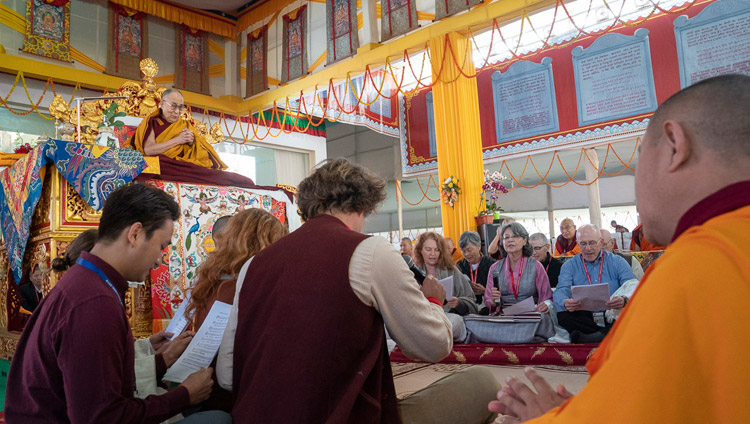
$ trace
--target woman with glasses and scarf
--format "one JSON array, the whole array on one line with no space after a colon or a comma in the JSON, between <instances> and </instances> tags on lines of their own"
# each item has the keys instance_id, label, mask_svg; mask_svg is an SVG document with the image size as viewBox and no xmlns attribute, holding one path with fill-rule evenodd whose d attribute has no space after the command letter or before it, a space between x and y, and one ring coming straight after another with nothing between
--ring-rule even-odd
<instances>
[{"instance_id":1,"label":"woman with glasses and scarf","mask_svg":"<svg viewBox=\"0 0 750 424\"><path fill-rule=\"evenodd\" d=\"M548 338L554 336L554 327L549 312L549 306L552 300L552 292L547 274L542 264L532 257L532 249L530 244L528 231L520 223L514 222L501 227L501 241L500 248L503 258L490 267L484 298L491 315L499 315L505 308L523 301L531 297L534 304L533 311L542 314L542 321L536 334L542 338Z\"/></svg>"}]
</instances>

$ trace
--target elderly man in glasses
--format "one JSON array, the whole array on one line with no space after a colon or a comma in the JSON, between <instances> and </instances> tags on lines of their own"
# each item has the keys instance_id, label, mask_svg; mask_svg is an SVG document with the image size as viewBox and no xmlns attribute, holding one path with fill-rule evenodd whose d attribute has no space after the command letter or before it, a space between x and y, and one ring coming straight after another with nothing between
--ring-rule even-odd
<instances>
[{"instance_id":1,"label":"elderly man in glasses","mask_svg":"<svg viewBox=\"0 0 750 424\"><path fill-rule=\"evenodd\" d=\"M550 249L550 244L548 238L542 233L535 233L529 236L529 243L533 250L532 257L541 263L547 273L550 285L554 289L557 285L559 276L562 265L562 261L559 259L552 256L549 251Z\"/></svg>"},{"instance_id":2,"label":"elderly man in glasses","mask_svg":"<svg viewBox=\"0 0 750 424\"><path fill-rule=\"evenodd\" d=\"M583 310L581 302L573 299L572 292L572 286L603 284L608 284L610 296L626 282L635 278L630 265L622 258L602 249L603 243L600 230L595 224L585 224L578 230L577 237L581 252L564 263L559 276L558 284L553 296L559 324L570 333L572 342L594 343L602 341L609 329L609 325L605 324L603 311L593 311ZM628 301L627 297L621 296L614 296L606 304L606 309L622 309Z\"/></svg>"},{"instance_id":3,"label":"elderly man in glasses","mask_svg":"<svg viewBox=\"0 0 750 424\"><path fill-rule=\"evenodd\" d=\"M227 168L211 145L197 130L190 121L181 118L181 113L186 108L182 94L177 89L171 88L163 92L159 107L159 111L141 123L137 129L131 141L132 147L147 156L164 155L173 159L192 163L203 167L223 170Z\"/></svg>"}]
</instances>

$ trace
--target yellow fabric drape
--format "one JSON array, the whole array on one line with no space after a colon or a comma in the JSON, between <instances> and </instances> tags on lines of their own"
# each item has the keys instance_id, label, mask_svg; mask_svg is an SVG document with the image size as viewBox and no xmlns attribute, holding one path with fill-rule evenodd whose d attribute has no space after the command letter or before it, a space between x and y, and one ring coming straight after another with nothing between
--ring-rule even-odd
<instances>
[{"instance_id":1,"label":"yellow fabric drape","mask_svg":"<svg viewBox=\"0 0 750 424\"><path fill-rule=\"evenodd\" d=\"M75 48L71 46L70 49L70 57L74 60L90 68L100 72L104 72L106 70L105 66L98 63Z\"/></svg>"},{"instance_id":2,"label":"yellow fabric drape","mask_svg":"<svg viewBox=\"0 0 750 424\"><path fill-rule=\"evenodd\" d=\"M457 241L463 231L476 229L474 217L479 210L481 187L484 179L477 85L475 80L462 76L451 55L451 48L462 65L464 73L470 75L474 73L471 49L471 40L457 32L430 39L430 48L433 76L442 69L444 57L446 62L439 80L435 81L432 91L439 175L440 183L452 175L458 179L462 192L458 202L452 207L441 201L443 231L444 237L450 237ZM445 37L449 37L449 45L446 49Z\"/></svg>"},{"instance_id":3,"label":"yellow fabric drape","mask_svg":"<svg viewBox=\"0 0 750 424\"><path fill-rule=\"evenodd\" d=\"M257 23L262 21L268 17L280 11L289 5L296 2L296 0L279 0L277 1L269 1L263 3L257 7L253 8L239 16L236 25L236 31L237 33L241 32Z\"/></svg>"},{"instance_id":4,"label":"yellow fabric drape","mask_svg":"<svg viewBox=\"0 0 750 424\"><path fill-rule=\"evenodd\" d=\"M311 73L319 66L324 62L326 58L327 52L325 49L323 52L316 60L308 69L306 72Z\"/></svg>"},{"instance_id":5,"label":"yellow fabric drape","mask_svg":"<svg viewBox=\"0 0 750 424\"><path fill-rule=\"evenodd\" d=\"M178 136L183 129L188 129L193 132L195 139L192 145L184 144L172 147L162 154L166 156L178 160L192 163L207 168L228 169L227 165L221 160L216 152L208 141L202 136L198 132L192 123L183 119L180 119L168 127L157 136L155 136L155 143L161 143L172 139ZM158 112L148 119L144 119L136 130L133 140L133 148L145 154L143 145L148 134L146 134L151 118L160 114ZM219 164L217 168L214 163Z\"/></svg>"},{"instance_id":6,"label":"yellow fabric drape","mask_svg":"<svg viewBox=\"0 0 750 424\"><path fill-rule=\"evenodd\" d=\"M0 4L0 24L4 25L20 33L25 33L26 27L26 21L25 17L7 6Z\"/></svg>"},{"instance_id":7,"label":"yellow fabric drape","mask_svg":"<svg viewBox=\"0 0 750 424\"><path fill-rule=\"evenodd\" d=\"M222 60L225 60L225 51L224 47L212 39L209 38L208 43L209 51L214 54Z\"/></svg>"},{"instance_id":8,"label":"yellow fabric drape","mask_svg":"<svg viewBox=\"0 0 750 424\"><path fill-rule=\"evenodd\" d=\"M123 6L176 23L185 25L193 29L200 30L231 38L234 38L236 34L236 27L234 23L227 20L209 15L207 12L194 11L184 7L180 7L158 1L148 0L109 0L113 3Z\"/></svg>"}]
</instances>

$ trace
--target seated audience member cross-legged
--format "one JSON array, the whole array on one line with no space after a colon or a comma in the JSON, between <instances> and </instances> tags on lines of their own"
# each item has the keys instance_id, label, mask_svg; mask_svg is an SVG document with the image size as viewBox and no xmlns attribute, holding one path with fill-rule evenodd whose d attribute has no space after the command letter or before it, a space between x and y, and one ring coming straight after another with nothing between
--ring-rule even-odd
<instances>
[{"instance_id":1,"label":"seated audience member cross-legged","mask_svg":"<svg viewBox=\"0 0 750 424\"><path fill-rule=\"evenodd\" d=\"M550 285L554 289L557 285L559 276L563 261L551 255L549 251L550 245L548 238L542 233L534 233L529 236L529 243L533 250L532 257L541 263L547 273Z\"/></svg>"},{"instance_id":2,"label":"seated audience member cross-legged","mask_svg":"<svg viewBox=\"0 0 750 424\"><path fill-rule=\"evenodd\" d=\"M485 290L485 286L490 267L496 260L483 255L482 256L480 235L474 231L466 231L459 237L459 246L464 258L457 263L459 270L470 279L471 287L476 297L476 303L482 306Z\"/></svg>"},{"instance_id":3,"label":"seated audience member cross-legged","mask_svg":"<svg viewBox=\"0 0 750 424\"><path fill-rule=\"evenodd\" d=\"M186 107L183 96L177 88L169 88L162 93L159 109L156 113L142 121L130 141L133 148L148 156L163 155L180 161L189 162L202 167L222 170L227 169L227 165L223 162L212 146L206 139L195 127L190 120L180 118Z\"/></svg>"},{"instance_id":4,"label":"seated audience member cross-legged","mask_svg":"<svg viewBox=\"0 0 750 424\"><path fill-rule=\"evenodd\" d=\"M557 288L554 294L554 301L558 316L558 322L560 326L567 330L573 343L596 343L601 341L609 330L610 326L605 323L603 311L592 311L582 310L581 302L573 299L572 292L572 286L599 284L608 284L610 296L628 281L635 279L630 265L622 258L602 249L602 239L600 229L592 224L586 224L579 229L577 236L582 252L565 262L562 266ZM622 309L628 301L627 296L617 296L610 299L606 305L606 309Z\"/></svg>"},{"instance_id":5,"label":"seated audience member cross-legged","mask_svg":"<svg viewBox=\"0 0 750 424\"><path fill-rule=\"evenodd\" d=\"M602 249L621 257L631 266L631 269L636 279L640 280L643 276L644 272L640 262L638 258L631 254L623 252L620 250L615 248L615 239L613 239L611 233L605 229L601 229L602 243Z\"/></svg>"},{"instance_id":6,"label":"seated audience member cross-legged","mask_svg":"<svg viewBox=\"0 0 750 424\"><path fill-rule=\"evenodd\" d=\"M413 247L411 239L407 237L405 237L401 239L400 244L400 251L402 255L410 256L410 258L413 254Z\"/></svg>"},{"instance_id":7,"label":"seated audience member cross-legged","mask_svg":"<svg viewBox=\"0 0 750 424\"><path fill-rule=\"evenodd\" d=\"M462 317L469 314L474 314L478 312L478 306L475 301L475 296L469 281L458 269L443 238L439 234L432 232L421 233L415 247L414 259L417 266L424 270L425 275L434 277L439 280L451 278L452 284L452 296L447 301L444 309L452 324L454 341L463 342L466 336L465 324Z\"/></svg>"},{"instance_id":8,"label":"seated audience member cross-legged","mask_svg":"<svg viewBox=\"0 0 750 424\"><path fill-rule=\"evenodd\" d=\"M494 419L486 408L487 400L495 397L499 385L487 369L476 367L451 375L402 400L397 399L386 345L385 326L406 356L431 362L438 361L448 355L452 347L451 325L442 308L445 291L433 276L427 277L420 289L402 256L383 238L361 234L366 219L385 198L385 181L362 167L342 158L324 162L298 185L299 206L304 225L261 251L244 265L237 281L237 292L219 353L217 376L222 387L233 391L234 401L232 416L236 423L449 423L481 423Z\"/></svg>"},{"instance_id":9,"label":"seated audience member cross-legged","mask_svg":"<svg viewBox=\"0 0 750 424\"><path fill-rule=\"evenodd\" d=\"M577 240L577 230L573 220L569 218L565 218L560 224L560 235L556 240L554 256L572 256L581 253L581 250Z\"/></svg>"},{"instance_id":10,"label":"seated audience member cross-legged","mask_svg":"<svg viewBox=\"0 0 750 424\"><path fill-rule=\"evenodd\" d=\"M134 342L124 304L124 297L129 281L144 281L151 269L160 263L163 251L171 242L173 222L180 217L178 204L163 191L140 184L130 184L114 191L108 196L101 216L97 241L90 253L84 252L39 305L20 338L11 366L7 385L5 419L10 423L62 423L73 422L100 423L158 423L173 416L191 405L204 401L209 396L213 382L210 369L202 369L192 374L178 387L167 393L139 399L135 397ZM203 422L207 415L220 411L192 415L185 422Z\"/></svg>"},{"instance_id":11,"label":"seated audience member cross-legged","mask_svg":"<svg viewBox=\"0 0 750 424\"><path fill-rule=\"evenodd\" d=\"M531 257L532 249L528 241L528 231L520 223L514 222L502 226L501 231L501 243L500 247L503 258L491 266L487 281L486 291L484 297L486 305L493 316L501 313L503 309L532 297L534 301L534 311L542 314L542 321L536 333L535 341L545 341L554 335L554 326L549 314L549 305L552 298L552 292L547 275L540 262Z\"/></svg>"},{"instance_id":12,"label":"seated audience member cross-legged","mask_svg":"<svg viewBox=\"0 0 750 424\"><path fill-rule=\"evenodd\" d=\"M750 343L747 337L746 303L750 295L747 271L750 267L750 163L750 77L743 75L722 75L692 84L664 101L652 116L639 149L639 161L635 173L635 190L638 210L649 240L668 247L662 256L650 266L634 295L603 342L586 363L590 378L581 392L573 396L560 384L556 387L530 368L525 371L534 388L513 377L489 408L504 414L503 423L597 423L622 424L645 423L701 423L724 424L750 423L750 386L747 382L750 366L746 358Z\"/></svg>"},{"instance_id":13,"label":"seated audience member cross-legged","mask_svg":"<svg viewBox=\"0 0 750 424\"><path fill-rule=\"evenodd\" d=\"M233 304L237 278L244 263L263 249L287 234L287 229L274 215L262 209L254 208L241 211L227 220L224 228L216 229L214 238L216 249L210 253L198 272L198 280L191 291L190 303L186 309L186 316L193 315L192 326L194 331L198 331L213 305L217 301L229 304ZM231 411L231 393L216 386L208 401L201 405L201 409L217 409Z\"/></svg>"}]
</instances>

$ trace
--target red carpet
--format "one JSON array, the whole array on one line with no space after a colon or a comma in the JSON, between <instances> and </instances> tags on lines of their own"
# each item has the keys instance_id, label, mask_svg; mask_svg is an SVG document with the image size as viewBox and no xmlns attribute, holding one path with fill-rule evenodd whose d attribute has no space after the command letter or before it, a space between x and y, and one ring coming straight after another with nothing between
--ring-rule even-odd
<instances>
[{"instance_id":1,"label":"red carpet","mask_svg":"<svg viewBox=\"0 0 750 424\"><path fill-rule=\"evenodd\" d=\"M452 352L439 363L479 364L498 365L542 365L583 366L597 348L599 344L556 344L544 343L542 344L519 344L513 345L491 344L460 344L454 345ZM390 360L394 362L417 362L406 357L397 346L390 356Z\"/></svg>"}]
</instances>

